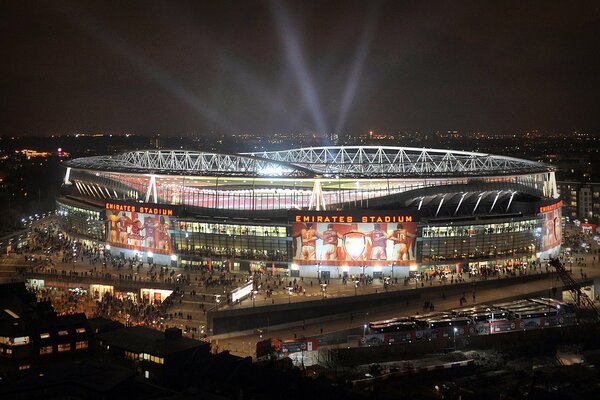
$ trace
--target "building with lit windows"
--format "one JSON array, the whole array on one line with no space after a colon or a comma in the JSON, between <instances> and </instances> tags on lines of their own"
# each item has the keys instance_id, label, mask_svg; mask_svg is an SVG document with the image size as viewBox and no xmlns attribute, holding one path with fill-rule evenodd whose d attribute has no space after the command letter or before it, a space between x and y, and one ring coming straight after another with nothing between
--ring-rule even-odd
<instances>
[{"instance_id":1,"label":"building with lit windows","mask_svg":"<svg viewBox=\"0 0 600 400\"><path fill-rule=\"evenodd\" d=\"M589 222L595 224L600 224L600 182L587 182L565 181L558 181L558 188L559 194L564 203L563 210L565 217L569 217L571 221L578 219L583 222Z\"/></svg>"},{"instance_id":2,"label":"building with lit windows","mask_svg":"<svg viewBox=\"0 0 600 400\"><path fill-rule=\"evenodd\" d=\"M480 153L432 149L351 146L347 147L317 147L255 153L225 154L177 150L133 151L114 156L102 156L74 159L67 162L61 197L57 198L58 217L65 231L74 237L92 241L116 257L135 258L143 261L183 266L190 265L236 270L262 269L297 276L337 277L362 274L373 276L405 276L418 271L468 271L475 273L494 268L518 268L559 253L562 235L561 208L553 167L526 160Z\"/></svg>"}]
</instances>

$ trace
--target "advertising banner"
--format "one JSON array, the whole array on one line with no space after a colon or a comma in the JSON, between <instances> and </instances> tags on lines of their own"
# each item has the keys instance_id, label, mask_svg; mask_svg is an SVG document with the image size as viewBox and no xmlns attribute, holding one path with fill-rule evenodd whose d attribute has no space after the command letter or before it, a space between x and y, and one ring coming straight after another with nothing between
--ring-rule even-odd
<instances>
[{"instance_id":1,"label":"advertising banner","mask_svg":"<svg viewBox=\"0 0 600 400\"><path fill-rule=\"evenodd\" d=\"M541 251L546 251L560 245L562 240L562 230L561 211L562 201L548 206L540 207L540 211L544 215L542 230Z\"/></svg>"},{"instance_id":2,"label":"advertising banner","mask_svg":"<svg viewBox=\"0 0 600 400\"><path fill-rule=\"evenodd\" d=\"M170 255L172 253L170 232L172 223L173 209L169 208L139 204L128 205L113 203L106 203L106 214L108 226L106 242L111 245L118 247L141 251Z\"/></svg>"},{"instance_id":3,"label":"advertising banner","mask_svg":"<svg viewBox=\"0 0 600 400\"><path fill-rule=\"evenodd\" d=\"M411 215L404 215L392 212L385 212L362 214L346 214L322 212L320 213L294 214L292 222L293 254L293 262L300 265L306 265L320 263L324 265L347 266L368 266L385 265L410 266L416 264L416 238L417 226L416 219Z\"/></svg>"}]
</instances>

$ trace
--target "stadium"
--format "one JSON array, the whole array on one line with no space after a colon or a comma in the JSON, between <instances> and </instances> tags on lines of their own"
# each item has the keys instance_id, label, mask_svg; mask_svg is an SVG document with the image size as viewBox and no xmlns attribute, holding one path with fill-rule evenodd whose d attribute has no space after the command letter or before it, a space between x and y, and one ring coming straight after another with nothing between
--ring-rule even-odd
<instances>
[{"instance_id":1,"label":"stadium","mask_svg":"<svg viewBox=\"0 0 600 400\"><path fill-rule=\"evenodd\" d=\"M67 162L61 194L57 200L57 214L62 228L70 236L99 247L114 257L134 258L151 263L246 271L252 270L271 271L294 277L334 278L364 274L374 277L403 277L419 272L457 272L484 273L493 269L519 269L553 256L559 252L562 236L561 203L558 199L554 167L517 158L471 152L401 147L333 146L250 153L228 154L178 150L131 151L119 155L78 158Z\"/></svg>"}]
</instances>

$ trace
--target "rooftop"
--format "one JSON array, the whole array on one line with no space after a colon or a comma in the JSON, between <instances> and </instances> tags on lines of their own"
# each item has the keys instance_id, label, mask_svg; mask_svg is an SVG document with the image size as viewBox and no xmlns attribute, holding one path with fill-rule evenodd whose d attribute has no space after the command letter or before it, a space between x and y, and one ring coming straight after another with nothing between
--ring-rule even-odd
<instances>
[{"instance_id":1,"label":"rooftop","mask_svg":"<svg viewBox=\"0 0 600 400\"><path fill-rule=\"evenodd\" d=\"M128 327L103 333L97 335L97 339L105 344L136 353L147 353L156 356L163 357L183 351L191 349L211 346L207 343L184 337L173 338L166 339L164 332L141 326Z\"/></svg>"},{"instance_id":2,"label":"rooftop","mask_svg":"<svg viewBox=\"0 0 600 400\"><path fill-rule=\"evenodd\" d=\"M102 156L79 158L68 161L65 165L74 169L146 174L204 176L227 176L281 178L323 177L328 178L340 177L345 178L411 178L461 176L486 176L535 173L553 171L554 167L532 161L511 157L472 152L438 149L380 146L331 146L327 147L311 147L280 151L231 154L178 150L147 150L133 151L113 156Z\"/></svg>"}]
</instances>

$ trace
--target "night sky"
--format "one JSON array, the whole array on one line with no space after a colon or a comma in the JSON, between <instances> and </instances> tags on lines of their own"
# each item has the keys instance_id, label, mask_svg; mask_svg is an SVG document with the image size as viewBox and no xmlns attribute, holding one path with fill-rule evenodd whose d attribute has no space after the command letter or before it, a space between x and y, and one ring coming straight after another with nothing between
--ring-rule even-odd
<instances>
[{"instance_id":1,"label":"night sky","mask_svg":"<svg viewBox=\"0 0 600 400\"><path fill-rule=\"evenodd\" d=\"M274 2L264 1L14 1L0 1L0 134L15 135L91 132L206 135L213 133L253 132L259 134L310 130L342 132L457 129L462 130L586 129L598 131L600 96L600 2L536 1L392 1L384 2L320 1Z\"/></svg>"}]
</instances>

